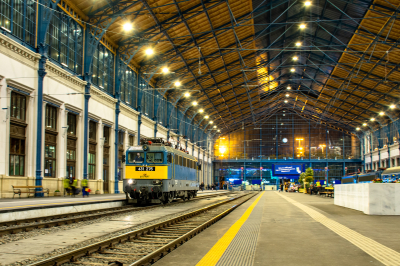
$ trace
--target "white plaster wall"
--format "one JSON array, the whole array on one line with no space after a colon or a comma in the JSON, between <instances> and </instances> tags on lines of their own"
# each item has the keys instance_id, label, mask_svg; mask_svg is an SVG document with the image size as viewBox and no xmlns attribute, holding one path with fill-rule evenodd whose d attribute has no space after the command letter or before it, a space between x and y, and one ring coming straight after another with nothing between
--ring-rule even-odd
<instances>
[{"instance_id":1,"label":"white plaster wall","mask_svg":"<svg viewBox=\"0 0 400 266\"><path fill-rule=\"evenodd\" d=\"M371 163L371 158L369 157L365 157L365 163Z\"/></svg>"},{"instance_id":2,"label":"white plaster wall","mask_svg":"<svg viewBox=\"0 0 400 266\"><path fill-rule=\"evenodd\" d=\"M45 77L44 80L43 94L47 94L56 99L68 104L75 106L80 109L83 109L84 103L84 95L82 94L71 94L74 93L82 93L84 89L72 89L71 87L61 83L52 78L51 77L50 75L55 75L50 73L48 73L49 77Z\"/></svg>"},{"instance_id":3,"label":"white plaster wall","mask_svg":"<svg viewBox=\"0 0 400 266\"><path fill-rule=\"evenodd\" d=\"M378 161L379 159L379 155L373 155L372 157L372 161Z\"/></svg>"},{"instance_id":4,"label":"white plaster wall","mask_svg":"<svg viewBox=\"0 0 400 266\"><path fill-rule=\"evenodd\" d=\"M114 121L115 119L115 110L99 102L92 98L89 101L89 113L95 114L95 115L100 117L104 119L106 119L110 121Z\"/></svg>"},{"instance_id":5,"label":"white plaster wall","mask_svg":"<svg viewBox=\"0 0 400 266\"><path fill-rule=\"evenodd\" d=\"M141 125L141 127L140 134L145 136L148 137L153 137L154 135L154 128L148 128L150 127L146 125L145 126L143 122Z\"/></svg>"},{"instance_id":6,"label":"white plaster wall","mask_svg":"<svg viewBox=\"0 0 400 266\"><path fill-rule=\"evenodd\" d=\"M0 75L8 79L12 79L17 81L23 84L28 87L37 89L37 63L35 64L31 62L22 63L10 57L3 54L3 49L0 49ZM10 54L10 51L5 51L9 54Z\"/></svg>"},{"instance_id":7,"label":"white plaster wall","mask_svg":"<svg viewBox=\"0 0 400 266\"><path fill-rule=\"evenodd\" d=\"M381 160L384 159L388 158L388 150L386 149L384 150L382 150L381 153L381 158L380 156Z\"/></svg>"},{"instance_id":8,"label":"white plaster wall","mask_svg":"<svg viewBox=\"0 0 400 266\"><path fill-rule=\"evenodd\" d=\"M391 157L395 156L399 156L399 151L398 147L391 147L390 152Z\"/></svg>"},{"instance_id":9,"label":"white plaster wall","mask_svg":"<svg viewBox=\"0 0 400 266\"><path fill-rule=\"evenodd\" d=\"M121 113L120 112L119 119L119 125L120 125L128 129L133 131L137 131L137 127L138 123L137 116L136 119L129 117Z\"/></svg>"},{"instance_id":10,"label":"white plaster wall","mask_svg":"<svg viewBox=\"0 0 400 266\"><path fill-rule=\"evenodd\" d=\"M1 96L0 103L0 137L0 152L0 175L6 174L8 167L8 159L7 161L9 146L8 148L9 142L6 140L9 139L9 129L10 125L9 112L10 112L9 107L10 100L9 97L10 93L8 89L4 78L0 82L0 98Z\"/></svg>"},{"instance_id":11,"label":"white plaster wall","mask_svg":"<svg viewBox=\"0 0 400 266\"><path fill-rule=\"evenodd\" d=\"M4 108L9 108L10 104L10 100L11 89L7 89L7 83L6 79L12 79L33 90L37 87L37 63L26 60L22 57L17 55L13 58L6 55L12 55L14 54L2 46L0 46L0 94L1 98L0 101L0 175L8 175L9 153L9 133L10 125L9 112L11 112ZM36 121L36 103L33 97L28 96L27 99L26 121L29 125L26 129L26 154L32 155L29 159L25 161L25 175L33 176L34 161L32 157L34 151L33 147L28 147L28 145L33 145L33 139L37 135L33 132ZM2 38L9 39L5 35L0 37Z\"/></svg>"},{"instance_id":12,"label":"white plaster wall","mask_svg":"<svg viewBox=\"0 0 400 266\"><path fill-rule=\"evenodd\" d=\"M156 135L158 138L163 138L165 141L167 139L167 135L165 133L165 135L161 133L158 131Z\"/></svg>"}]
</instances>

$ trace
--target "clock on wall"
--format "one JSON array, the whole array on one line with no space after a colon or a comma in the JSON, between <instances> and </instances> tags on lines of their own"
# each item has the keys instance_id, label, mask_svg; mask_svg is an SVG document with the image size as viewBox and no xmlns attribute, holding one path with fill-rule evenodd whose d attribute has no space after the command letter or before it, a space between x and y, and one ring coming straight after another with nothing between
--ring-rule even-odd
<instances>
[{"instance_id":1,"label":"clock on wall","mask_svg":"<svg viewBox=\"0 0 400 266\"><path fill-rule=\"evenodd\" d=\"M282 139L283 143L287 143L288 141L288 139L286 138L284 138Z\"/></svg>"}]
</instances>

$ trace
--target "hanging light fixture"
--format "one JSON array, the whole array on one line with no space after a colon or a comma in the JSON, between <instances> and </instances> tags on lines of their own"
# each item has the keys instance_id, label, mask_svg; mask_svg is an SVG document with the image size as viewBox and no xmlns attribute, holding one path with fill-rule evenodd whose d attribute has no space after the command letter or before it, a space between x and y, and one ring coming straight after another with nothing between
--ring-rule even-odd
<instances>
[{"instance_id":1,"label":"hanging light fixture","mask_svg":"<svg viewBox=\"0 0 400 266\"><path fill-rule=\"evenodd\" d=\"M154 50L151 48L147 48L145 51L146 55L148 55L149 56L154 54Z\"/></svg>"},{"instance_id":2,"label":"hanging light fixture","mask_svg":"<svg viewBox=\"0 0 400 266\"><path fill-rule=\"evenodd\" d=\"M164 74L168 74L169 72L169 71L168 67L164 67L163 66L162 71Z\"/></svg>"},{"instance_id":3,"label":"hanging light fixture","mask_svg":"<svg viewBox=\"0 0 400 266\"><path fill-rule=\"evenodd\" d=\"M128 22L124 24L123 27L124 31L131 31L133 29L133 25L130 23Z\"/></svg>"}]
</instances>

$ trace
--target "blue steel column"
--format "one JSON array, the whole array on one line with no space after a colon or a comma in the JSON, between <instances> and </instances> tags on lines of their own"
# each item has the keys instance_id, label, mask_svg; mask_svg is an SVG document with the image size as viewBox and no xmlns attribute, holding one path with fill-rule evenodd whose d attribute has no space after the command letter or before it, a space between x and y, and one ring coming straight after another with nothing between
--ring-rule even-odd
<instances>
[{"instance_id":1,"label":"blue steel column","mask_svg":"<svg viewBox=\"0 0 400 266\"><path fill-rule=\"evenodd\" d=\"M309 127L309 160L311 160L311 128L310 121L308 121Z\"/></svg>"},{"instance_id":2,"label":"blue steel column","mask_svg":"<svg viewBox=\"0 0 400 266\"><path fill-rule=\"evenodd\" d=\"M279 153L278 144L278 120L277 116L275 116L276 124L275 128L276 132L275 139L276 143L275 144L276 150L275 154L276 152L276 159L280 158L279 157L278 151Z\"/></svg>"},{"instance_id":3,"label":"blue steel column","mask_svg":"<svg viewBox=\"0 0 400 266\"><path fill-rule=\"evenodd\" d=\"M121 60L119 51L117 51L115 58L115 64L116 68L115 71L116 75L115 80L115 97L117 101L115 107L115 140L114 147L115 151L114 162L115 167L114 170L114 193L116 194L120 194L119 190L118 167L118 158L119 128L119 115L121 111L120 112L121 92L121 85L122 79L127 67L122 60Z\"/></svg>"},{"instance_id":4,"label":"blue steel column","mask_svg":"<svg viewBox=\"0 0 400 266\"><path fill-rule=\"evenodd\" d=\"M366 151L365 144L365 135L363 135L362 140L361 147L362 145L363 157L363 171L364 173L366 169L365 168L365 155Z\"/></svg>"},{"instance_id":5,"label":"blue steel column","mask_svg":"<svg viewBox=\"0 0 400 266\"><path fill-rule=\"evenodd\" d=\"M43 112L43 81L46 74L45 67L48 56L47 52L48 47L45 43L46 34L52 17L55 9L60 0L56 0L55 2L51 1L43 2L39 5L38 12L38 35L37 39L38 47L38 51L42 58L39 60L38 79L37 102L37 127L36 166L36 175L35 186L42 186L42 163L41 159L42 155L42 148ZM35 197L43 197L43 193L35 193ZM12 10L11 15L11 21L13 21L14 12ZM11 23L11 31L13 31L13 23ZM40 189L36 189L36 191L43 191Z\"/></svg>"},{"instance_id":6,"label":"blue steel column","mask_svg":"<svg viewBox=\"0 0 400 266\"><path fill-rule=\"evenodd\" d=\"M343 156L342 154L343 166L342 165L343 172L343 176L347 175L346 174L345 163L345 144L344 146L345 140L345 135L343 131L342 133L342 150Z\"/></svg>"},{"instance_id":7,"label":"blue steel column","mask_svg":"<svg viewBox=\"0 0 400 266\"><path fill-rule=\"evenodd\" d=\"M326 146L325 144L326 152L326 159L328 159L328 141L329 143L328 138L328 129L326 125L325 136L326 134Z\"/></svg>"},{"instance_id":8,"label":"blue steel column","mask_svg":"<svg viewBox=\"0 0 400 266\"><path fill-rule=\"evenodd\" d=\"M328 138L328 131L327 124L325 130L326 139L326 143L325 147L326 153L326 160L328 160L328 141L329 143ZM326 174L326 185L330 184L329 183L329 174L328 161L326 161L326 170L325 168Z\"/></svg>"},{"instance_id":9,"label":"blue steel column","mask_svg":"<svg viewBox=\"0 0 400 266\"><path fill-rule=\"evenodd\" d=\"M119 122L120 104L120 100L118 99L117 103L116 101L115 118L115 158L114 156L115 163L115 167L114 171L115 177L114 175L115 181L114 186L115 194L119 194L119 188L118 169L118 153L119 133Z\"/></svg>"},{"instance_id":10,"label":"blue steel column","mask_svg":"<svg viewBox=\"0 0 400 266\"><path fill-rule=\"evenodd\" d=\"M88 179L88 127L89 121L88 112L89 102L90 96L91 98L90 91L91 84L89 81L85 86L85 90L84 115L84 139L83 137L84 143L83 162L83 177L84 179Z\"/></svg>"},{"instance_id":11,"label":"blue steel column","mask_svg":"<svg viewBox=\"0 0 400 266\"><path fill-rule=\"evenodd\" d=\"M42 179L43 181L42 172L42 140L43 118L43 82L44 78L47 73L45 69L47 58L47 47L40 43L39 47L39 51L42 56L39 62L39 66L38 73L39 77L38 80L37 103L37 138L36 145L37 143L36 150L36 175L35 186L42 186ZM35 193L36 197L43 197L43 193ZM36 191L42 191L42 189L37 188Z\"/></svg>"},{"instance_id":12,"label":"blue steel column","mask_svg":"<svg viewBox=\"0 0 400 266\"><path fill-rule=\"evenodd\" d=\"M138 140L137 144L140 145L140 129L142 122L141 120L142 114L141 112L138 116L138 128L137 132L138 136L137 140Z\"/></svg>"},{"instance_id":13,"label":"blue steel column","mask_svg":"<svg viewBox=\"0 0 400 266\"><path fill-rule=\"evenodd\" d=\"M155 93L153 93L153 121L155 122L154 129L154 138L158 137L157 136L158 128L157 129L158 125L157 121L158 119L158 109L160 104L162 100L162 96L158 101L159 95L155 95Z\"/></svg>"},{"instance_id":14,"label":"blue steel column","mask_svg":"<svg viewBox=\"0 0 400 266\"><path fill-rule=\"evenodd\" d=\"M296 159L295 154L295 141L294 126L294 117L292 114L292 151L293 149L292 158L295 159Z\"/></svg>"},{"instance_id":15,"label":"blue steel column","mask_svg":"<svg viewBox=\"0 0 400 266\"><path fill-rule=\"evenodd\" d=\"M139 146L140 144L140 137L141 139L140 130L142 122L141 120L142 116L142 108L141 108L143 93L143 88L141 88L145 85L142 85L144 81L145 80L141 77L141 73L139 70L138 75L138 80L141 79L138 83L141 86L138 86L138 90L137 105L137 111L139 112L138 119L138 133L137 142Z\"/></svg>"}]
</instances>

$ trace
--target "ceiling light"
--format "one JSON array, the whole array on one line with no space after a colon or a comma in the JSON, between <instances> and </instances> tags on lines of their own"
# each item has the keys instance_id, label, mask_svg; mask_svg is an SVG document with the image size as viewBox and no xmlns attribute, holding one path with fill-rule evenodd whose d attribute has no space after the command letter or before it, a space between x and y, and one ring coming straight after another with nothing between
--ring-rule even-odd
<instances>
[{"instance_id":1,"label":"ceiling light","mask_svg":"<svg viewBox=\"0 0 400 266\"><path fill-rule=\"evenodd\" d=\"M149 48L145 50L146 55L153 55L154 54L154 50L151 48Z\"/></svg>"},{"instance_id":2,"label":"ceiling light","mask_svg":"<svg viewBox=\"0 0 400 266\"><path fill-rule=\"evenodd\" d=\"M363 126L367 126L367 123L363 123Z\"/></svg>"},{"instance_id":3,"label":"ceiling light","mask_svg":"<svg viewBox=\"0 0 400 266\"><path fill-rule=\"evenodd\" d=\"M307 1L303 4L306 6L310 6L311 5L311 1Z\"/></svg>"},{"instance_id":4,"label":"ceiling light","mask_svg":"<svg viewBox=\"0 0 400 266\"><path fill-rule=\"evenodd\" d=\"M194 101L193 100L192 105L196 106L198 104L196 103L198 102Z\"/></svg>"},{"instance_id":5,"label":"ceiling light","mask_svg":"<svg viewBox=\"0 0 400 266\"><path fill-rule=\"evenodd\" d=\"M191 95L188 93L183 94L186 96L184 97L189 97Z\"/></svg>"},{"instance_id":6,"label":"ceiling light","mask_svg":"<svg viewBox=\"0 0 400 266\"><path fill-rule=\"evenodd\" d=\"M393 105L390 105L391 110L392 109L396 108L396 105L392 104Z\"/></svg>"},{"instance_id":7,"label":"ceiling light","mask_svg":"<svg viewBox=\"0 0 400 266\"><path fill-rule=\"evenodd\" d=\"M300 45L301 47L301 42L296 42L296 44L295 45L299 47Z\"/></svg>"},{"instance_id":8,"label":"ceiling light","mask_svg":"<svg viewBox=\"0 0 400 266\"><path fill-rule=\"evenodd\" d=\"M374 121L375 121L375 118L372 118L369 120Z\"/></svg>"},{"instance_id":9,"label":"ceiling light","mask_svg":"<svg viewBox=\"0 0 400 266\"><path fill-rule=\"evenodd\" d=\"M169 69L166 67L165 66L162 70L163 73L165 74L169 73Z\"/></svg>"},{"instance_id":10,"label":"ceiling light","mask_svg":"<svg viewBox=\"0 0 400 266\"><path fill-rule=\"evenodd\" d=\"M202 113L205 111L202 109L200 109L199 112Z\"/></svg>"},{"instance_id":11,"label":"ceiling light","mask_svg":"<svg viewBox=\"0 0 400 266\"><path fill-rule=\"evenodd\" d=\"M127 24L126 22L123 26L124 31L131 31L133 29L133 25L132 24L127 22Z\"/></svg>"},{"instance_id":12,"label":"ceiling light","mask_svg":"<svg viewBox=\"0 0 400 266\"><path fill-rule=\"evenodd\" d=\"M382 116L386 114L384 112L380 112L379 115Z\"/></svg>"},{"instance_id":13,"label":"ceiling light","mask_svg":"<svg viewBox=\"0 0 400 266\"><path fill-rule=\"evenodd\" d=\"M292 59L295 61L299 60L298 59L297 55L296 57L295 55Z\"/></svg>"},{"instance_id":14,"label":"ceiling light","mask_svg":"<svg viewBox=\"0 0 400 266\"><path fill-rule=\"evenodd\" d=\"M217 130L217 132L220 132L220 130Z\"/></svg>"},{"instance_id":15,"label":"ceiling light","mask_svg":"<svg viewBox=\"0 0 400 266\"><path fill-rule=\"evenodd\" d=\"M295 68L291 68L290 70L291 72L295 72Z\"/></svg>"},{"instance_id":16,"label":"ceiling light","mask_svg":"<svg viewBox=\"0 0 400 266\"><path fill-rule=\"evenodd\" d=\"M211 124L213 124L213 121L208 122Z\"/></svg>"},{"instance_id":17,"label":"ceiling light","mask_svg":"<svg viewBox=\"0 0 400 266\"><path fill-rule=\"evenodd\" d=\"M361 129L358 127L355 129L358 131Z\"/></svg>"},{"instance_id":18,"label":"ceiling light","mask_svg":"<svg viewBox=\"0 0 400 266\"><path fill-rule=\"evenodd\" d=\"M207 119L210 117L206 115L204 118Z\"/></svg>"},{"instance_id":19,"label":"ceiling light","mask_svg":"<svg viewBox=\"0 0 400 266\"><path fill-rule=\"evenodd\" d=\"M216 124L215 126L214 124L213 128L217 128Z\"/></svg>"},{"instance_id":20,"label":"ceiling light","mask_svg":"<svg viewBox=\"0 0 400 266\"><path fill-rule=\"evenodd\" d=\"M305 29L306 27L306 25L304 24L300 24L300 29Z\"/></svg>"},{"instance_id":21,"label":"ceiling light","mask_svg":"<svg viewBox=\"0 0 400 266\"><path fill-rule=\"evenodd\" d=\"M179 87L181 84L181 82L177 81L173 84L177 87Z\"/></svg>"},{"instance_id":22,"label":"ceiling light","mask_svg":"<svg viewBox=\"0 0 400 266\"><path fill-rule=\"evenodd\" d=\"M288 97L291 95L287 94L284 96Z\"/></svg>"},{"instance_id":23,"label":"ceiling light","mask_svg":"<svg viewBox=\"0 0 400 266\"><path fill-rule=\"evenodd\" d=\"M292 88L289 86L288 85L287 90L290 90Z\"/></svg>"},{"instance_id":24,"label":"ceiling light","mask_svg":"<svg viewBox=\"0 0 400 266\"><path fill-rule=\"evenodd\" d=\"M287 103L289 101L286 100L283 102Z\"/></svg>"}]
</instances>

